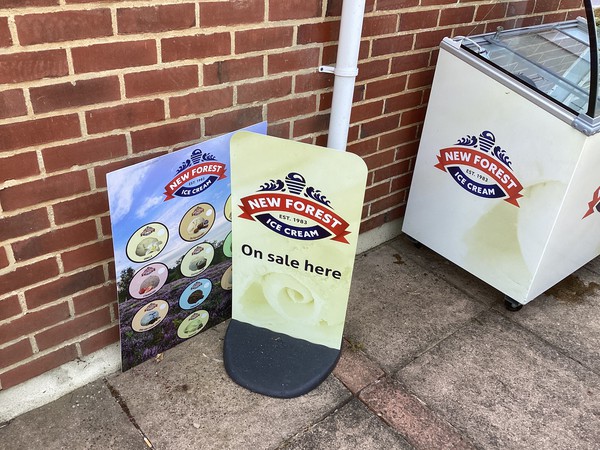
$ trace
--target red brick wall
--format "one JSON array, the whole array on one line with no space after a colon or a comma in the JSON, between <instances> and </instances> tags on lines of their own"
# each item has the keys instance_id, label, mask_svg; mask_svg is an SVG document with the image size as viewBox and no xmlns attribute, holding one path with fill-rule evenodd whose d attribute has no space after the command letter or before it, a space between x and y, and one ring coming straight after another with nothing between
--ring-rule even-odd
<instances>
[{"instance_id":1,"label":"red brick wall","mask_svg":"<svg viewBox=\"0 0 600 450\"><path fill-rule=\"evenodd\" d=\"M113 263L105 179L105 173L262 120L269 120L269 134L325 146L333 77L316 72L319 65L334 63L342 0L166 0L121 2L105 0L1 0L0 11L0 388L6 389L71 360L105 347L118 340ZM370 168L362 228L363 232L402 217L439 43L443 36L488 30L505 23L505 12L530 13L524 0L492 5L486 0L367 0L359 67L348 149L362 156ZM562 20L575 14L555 11L581 6L578 0L538 0L536 21Z\"/></svg>"}]
</instances>

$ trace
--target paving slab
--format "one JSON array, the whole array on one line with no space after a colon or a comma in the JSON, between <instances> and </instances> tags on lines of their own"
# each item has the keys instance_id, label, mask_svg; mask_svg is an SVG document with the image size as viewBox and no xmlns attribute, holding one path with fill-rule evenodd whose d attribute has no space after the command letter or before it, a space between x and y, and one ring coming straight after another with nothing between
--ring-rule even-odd
<instances>
[{"instance_id":1,"label":"paving slab","mask_svg":"<svg viewBox=\"0 0 600 450\"><path fill-rule=\"evenodd\" d=\"M275 448L301 431L320 421L351 398L351 394L332 374L316 389L306 395L293 399L275 399L250 392L231 381L224 369L222 358L222 344L228 320L165 352L161 362L148 361L126 372L107 380L120 395L138 424L155 448L179 450L205 448L234 449L248 448L259 449Z\"/></svg>"},{"instance_id":2,"label":"paving slab","mask_svg":"<svg viewBox=\"0 0 600 450\"><path fill-rule=\"evenodd\" d=\"M392 372L403 366L422 353L463 326L472 318L488 307L450 285L432 272L420 266L398 258L396 249L386 244L359 256L356 260L344 334L350 342L361 347L369 357L373 359L388 372Z\"/></svg>"},{"instance_id":3,"label":"paving slab","mask_svg":"<svg viewBox=\"0 0 600 450\"><path fill-rule=\"evenodd\" d=\"M385 376L385 372L374 362L368 358L364 352L344 339L343 343L341 356L333 372L334 375L355 395L367 386L375 382L379 379Z\"/></svg>"},{"instance_id":4,"label":"paving slab","mask_svg":"<svg viewBox=\"0 0 600 450\"><path fill-rule=\"evenodd\" d=\"M536 448L561 449L596 449L600 438L600 377L517 324L513 323L494 310L489 310L471 321L469 325L439 344L398 372L396 377L431 408L451 423L478 447L510 449Z\"/></svg>"},{"instance_id":5,"label":"paving slab","mask_svg":"<svg viewBox=\"0 0 600 450\"><path fill-rule=\"evenodd\" d=\"M389 379L384 379L372 384L361 392L359 398L373 411L392 427L401 433L412 444L420 450L452 449L457 450L475 450L475 447L446 421L432 412L429 408L397 382Z\"/></svg>"},{"instance_id":6,"label":"paving slab","mask_svg":"<svg viewBox=\"0 0 600 450\"><path fill-rule=\"evenodd\" d=\"M65 449L82 450L86 449L137 450L148 449L142 436L129 420L102 380L98 380L74 391L51 403L17 417L0 429L0 447L5 450L48 449Z\"/></svg>"},{"instance_id":7,"label":"paving slab","mask_svg":"<svg viewBox=\"0 0 600 450\"><path fill-rule=\"evenodd\" d=\"M368 450L413 449L402 436L384 423L376 416L371 413L360 401L354 399L323 420L296 436L288 442L280 447L281 450L306 450L325 449L348 450Z\"/></svg>"},{"instance_id":8,"label":"paving slab","mask_svg":"<svg viewBox=\"0 0 600 450\"><path fill-rule=\"evenodd\" d=\"M571 357L600 374L600 277L595 273L584 267L550 289L545 293L524 306L520 311L514 313L502 311L508 318L528 329L533 333L548 341Z\"/></svg>"},{"instance_id":9,"label":"paving slab","mask_svg":"<svg viewBox=\"0 0 600 450\"><path fill-rule=\"evenodd\" d=\"M409 260L430 271L473 299L482 303L488 306L504 306L504 294L489 285L459 266L451 262L442 256L423 245L416 246L407 235L403 234L388 244L397 250L397 257Z\"/></svg>"}]
</instances>

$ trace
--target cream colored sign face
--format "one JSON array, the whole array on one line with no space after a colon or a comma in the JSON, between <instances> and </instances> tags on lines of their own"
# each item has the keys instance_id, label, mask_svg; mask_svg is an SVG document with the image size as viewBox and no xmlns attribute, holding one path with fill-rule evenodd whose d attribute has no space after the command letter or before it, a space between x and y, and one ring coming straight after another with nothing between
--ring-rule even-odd
<instances>
[{"instance_id":1,"label":"cream colored sign face","mask_svg":"<svg viewBox=\"0 0 600 450\"><path fill-rule=\"evenodd\" d=\"M358 235L367 170L363 161L356 155L281 139L242 132L235 134L231 141L233 245L232 249L235 271L233 275L233 318L251 324L336 349L340 348Z\"/></svg>"}]
</instances>

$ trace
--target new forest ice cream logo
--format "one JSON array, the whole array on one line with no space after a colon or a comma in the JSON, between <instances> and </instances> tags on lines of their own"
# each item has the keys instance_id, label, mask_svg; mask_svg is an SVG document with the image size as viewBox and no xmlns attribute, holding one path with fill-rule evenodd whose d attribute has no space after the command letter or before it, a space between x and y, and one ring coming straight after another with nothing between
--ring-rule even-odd
<instances>
[{"instance_id":1,"label":"new forest ice cream logo","mask_svg":"<svg viewBox=\"0 0 600 450\"><path fill-rule=\"evenodd\" d=\"M514 174L511 166L512 164L504 149L496 145L494 133L484 130L478 137L468 135L460 139L454 146L441 149L438 156L438 163L435 167L450 174L456 183L468 192L483 198L500 198L513 205L519 207L518 200L522 196L521 192L523 187Z\"/></svg>"},{"instance_id":2,"label":"new forest ice cream logo","mask_svg":"<svg viewBox=\"0 0 600 450\"><path fill-rule=\"evenodd\" d=\"M600 213L600 187L598 187L594 192L592 196L592 198L590 202L588 202L588 208L582 219L584 219L589 216L595 212L596 212Z\"/></svg>"},{"instance_id":3,"label":"new forest ice cream logo","mask_svg":"<svg viewBox=\"0 0 600 450\"><path fill-rule=\"evenodd\" d=\"M217 181L226 177L226 165L217 161L212 154L203 152L199 149L196 149L191 152L190 158L183 162L176 171L176 175L165 187L165 201L178 197L191 197L203 192Z\"/></svg>"},{"instance_id":4,"label":"new forest ice cream logo","mask_svg":"<svg viewBox=\"0 0 600 450\"><path fill-rule=\"evenodd\" d=\"M349 234L347 221L334 212L329 200L318 190L313 187L306 185L306 180L301 174L293 172L288 174L284 180L272 180L264 184L259 188L257 193L242 198L240 207L243 212L239 217L250 220L256 220L276 233L289 238L301 240L315 240L327 238L344 243L348 243L345 237Z\"/></svg>"}]
</instances>

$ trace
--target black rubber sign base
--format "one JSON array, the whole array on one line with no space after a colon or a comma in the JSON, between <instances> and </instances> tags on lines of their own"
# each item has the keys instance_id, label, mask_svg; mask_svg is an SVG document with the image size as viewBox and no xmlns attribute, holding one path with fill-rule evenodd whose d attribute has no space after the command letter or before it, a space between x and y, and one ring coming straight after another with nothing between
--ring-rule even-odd
<instances>
[{"instance_id":1,"label":"black rubber sign base","mask_svg":"<svg viewBox=\"0 0 600 450\"><path fill-rule=\"evenodd\" d=\"M224 362L227 373L238 384L254 392L273 397L290 398L297 397L311 391L324 381L337 364L341 351L276 332L232 319L227 330L224 343Z\"/></svg>"}]
</instances>

